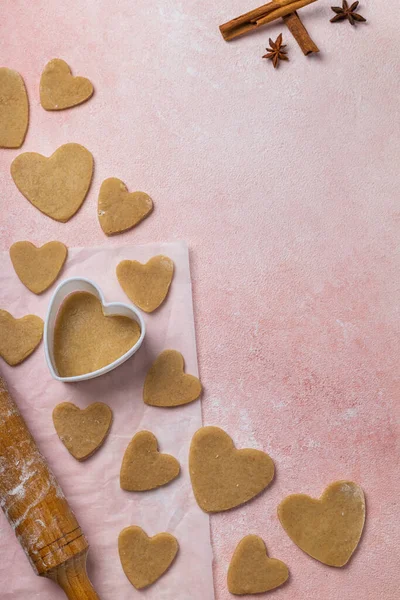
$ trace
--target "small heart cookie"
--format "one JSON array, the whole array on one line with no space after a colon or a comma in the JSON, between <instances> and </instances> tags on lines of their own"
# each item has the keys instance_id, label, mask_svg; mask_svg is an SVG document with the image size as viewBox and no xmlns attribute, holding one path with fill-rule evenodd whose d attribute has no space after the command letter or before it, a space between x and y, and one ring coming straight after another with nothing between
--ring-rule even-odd
<instances>
[{"instance_id":1,"label":"small heart cookie","mask_svg":"<svg viewBox=\"0 0 400 600\"><path fill-rule=\"evenodd\" d=\"M0 148L19 148L24 141L28 126L29 118L29 110L28 97L23 79L19 73L3 66L0 70Z\"/></svg>"},{"instance_id":2,"label":"small heart cookie","mask_svg":"<svg viewBox=\"0 0 400 600\"><path fill-rule=\"evenodd\" d=\"M67 247L60 242L56 241L49 242L41 247L37 247L29 241L21 241L13 244L10 249L10 256L12 263L17 275L23 284L31 291L37 295L48 289L57 278L63 266L67 256Z\"/></svg>"},{"instance_id":3,"label":"small heart cookie","mask_svg":"<svg viewBox=\"0 0 400 600\"><path fill-rule=\"evenodd\" d=\"M60 439L73 457L80 461L84 461L95 453L104 442L109 432L112 421L112 412L108 405L100 402L93 403L83 410L71 403L65 402L56 406L53 411L53 424Z\"/></svg>"},{"instance_id":4,"label":"small heart cookie","mask_svg":"<svg viewBox=\"0 0 400 600\"><path fill-rule=\"evenodd\" d=\"M28 315L16 320L9 312L0 309L0 355L10 366L14 366L25 360L37 347L42 339L44 324L42 319L34 315Z\"/></svg>"},{"instance_id":5,"label":"small heart cookie","mask_svg":"<svg viewBox=\"0 0 400 600\"><path fill-rule=\"evenodd\" d=\"M121 488L127 491L147 491L165 485L174 479L179 475L180 469L179 463L173 456L166 454L161 454L158 450L158 445L156 437L150 431L141 431L134 436L127 448L124 455L120 475L120 484Z\"/></svg>"},{"instance_id":6,"label":"small heart cookie","mask_svg":"<svg viewBox=\"0 0 400 600\"><path fill-rule=\"evenodd\" d=\"M150 313L157 309L166 298L172 279L174 271L174 264L172 260L163 255L159 255L152 258L144 265L137 261L124 260L118 264L116 272L118 280L125 293L133 303L146 312Z\"/></svg>"},{"instance_id":7,"label":"small heart cookie","mask_svg":"<svg viewBox=\"0 0 400 600\"><path fill-rule=\"evenodd\" d=\"M137 589L141 589L150 585L159 579L167 570L175 559L179 546L175 537L168 533L160 533L150 538L139 526L132 526L126 528L120 533L118 541L119 554L122 567L126 576L132 585Z\"/></svg>"},{"instance_id":8,"label":"small heart cookie","mask_svg":"<svg viewBox=\"0 0 400 600\"><path fill-rule=\"evenodd\" d=\"M125 184L120 180L116 178L107 178L102 184L98 199L98 216L101 227L106 235L111 235L123 232L137 225L151 213L153 209L153 203L150 197L145 193L140 191L129 193Z\"/></svg>"},{"instance_id":9,"label":"small heart cookie","mask_svg":"<svg viewBox=\"0 0 400 600\"><path fill-rule=\"evenodd\" d=\"M227 581L229 592L236 595L255 594L266 592L276 588L280 586L287 581L289 574L287 566L281 561L277 559L269 558L264 542L261 538L255 535L248 535L241 540L236 548L230 563L227 577Z\"/></svg>"},{"instance_id":10,"label":"small heart cookie","mask_svg":"<svg viewBox=\"0 0 400 600\"><path fill-rule=\"evenodd\" d=\"M269 455L262 451L254 449L236 449L232 440L228 434L218 427L207 426L200 429L193 436L190 448L189 461L189 469L194 494L198 504L205 512L216 512L228 510L244 503L256 496L270 484L274 476L274 464Z\"/></svg>"},{"instance_id":11,"label":"small heart cookie","mask_svg":"<svg viewBox=\"0 0 400 600\"><path fill-rule=\"evenodd\" d=\"M278 508L278 516L282 525L286 532L295 544L312 557L329 566L342 567L349 561L359 542L363 529L365 518L365 500L363 491L360 486L350 481L337 481L328 486L318 500L304 494L294 494L287 497L281 502Z\"/></svg>"},{"instance_id":12,"label":"small heart cookie","mask_svg":"<svg viewBox=\"0 0 400 600\"><path fill-rule=\"evenodd\" d=\"M199 398L202 391L201 383L197 377L184 373L184 360L182 355L178 352L174 350L164 350L157 358L147 373L144 385L143 394L144 402L149 405L163 407L172 407L187 404Z\"/></svg>"},{"instance_id":13,"label":"small heart cookie","mask_svg":"<svg viewBox=\"0 0 400 600\"><path fill-rule=\"evenodd\" d=\"M69 143L60 147L48 158L37 153L29 152L21 154L15 158L11 165L11 174L16 185L22 194L37 208L43 213L57 221L66 222L76 213L82 204L88 192L92 178L93 170L93 157L87 149L77 143Z\"/></svg>"},{"instance_id":14,"label":"small heart cookie","mask_svg":"<svg viewBox=\"0 0 400 600\"><path fill-rule=\"evenodd\" d=\"M94 92L92 83L85 77L73 77L69 66L64 60L58 59L54 59L47 63L41 76L40 85L40 100L43 108L48 111L61 110L81 104L90 98Z\"/></svg>"},{"instance_id":15,"label":"small heart cookie","mask_svg":"<svg viewBox=\"0 0 400 600\"><path fill-rule=\"evenodd\" d=\"M130 350L140 338L141 331L138 322L126 316L116 315L104 315L102 304L96 296L88 292L79 291L69 294L62 304L58 312L54 328L54 361L58 374L62 377L70 377L94 372L112 363Z\"/></svg>"}]
</instances>

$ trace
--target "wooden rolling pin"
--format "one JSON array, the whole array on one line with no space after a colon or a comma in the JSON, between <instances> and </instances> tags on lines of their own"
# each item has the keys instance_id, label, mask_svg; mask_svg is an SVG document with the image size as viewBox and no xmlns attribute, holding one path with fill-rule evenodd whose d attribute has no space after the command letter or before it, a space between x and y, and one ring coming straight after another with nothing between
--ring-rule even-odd
<instances>
[{"instance_id":1,"label":"wooden rolling pin","mask_svg":"<svg viewBox=\"0 0 400 600\"><path fill-rule=\"evenodd\" d=\"M51 579L61 587L69 600L100 600L86 573L86 560L89 546L73 513L70 508L58 483L39 450L7 388L5 381L0 376L0 504L7 518L26 554L36 574Z\"/></svg>"}]
</instances>

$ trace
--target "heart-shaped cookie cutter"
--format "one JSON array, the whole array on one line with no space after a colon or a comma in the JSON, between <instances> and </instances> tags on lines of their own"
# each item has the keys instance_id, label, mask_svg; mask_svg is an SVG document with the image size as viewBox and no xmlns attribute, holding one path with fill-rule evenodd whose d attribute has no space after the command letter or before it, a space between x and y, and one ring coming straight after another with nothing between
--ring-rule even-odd
<instances>
[{"instance_id":1,"label":"heart-shaped cookie cutter","mask_svg":"<svg viewBox=\"0 0 400 600\"><path fill-rule=\"evenodd\" d=\"M54 379L63 382L77 382L94 378L109 372L123 363L139 350L145 336L146 326L141 314L134 306L119 302L107 303L100 288L92 281L85 278L74 277L66 279L59 284L55 290L51 299L46 316L44 328L44 344L46 360L51 374ZM75 376L63 377L59 375L55 366L53 345L54 347L54 329L57 315L62 304L67 296L74 292L80 292L78 291L89 292L96 296L101 302L104 315L107 316L115 315L124 316L133 319L139 324L141 333L137 342L124 354L113 362L98 370L80 375Z\"/></svg>"}]
</instances>

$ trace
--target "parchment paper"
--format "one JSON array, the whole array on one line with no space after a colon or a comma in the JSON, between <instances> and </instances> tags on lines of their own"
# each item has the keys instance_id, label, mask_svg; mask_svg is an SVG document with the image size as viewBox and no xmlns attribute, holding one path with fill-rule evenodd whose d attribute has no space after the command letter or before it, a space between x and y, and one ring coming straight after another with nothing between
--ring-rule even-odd
<instances>
[{"instance_id":1,"label":"parchment paper","mask_svg":"<svg viewBox=\"0 0 400 600\"><path fill-rule=\"evenodd\" d=\"M123 259L136 259L142 262L157 254L166 254L175 262L175 274L167 300L154 314L144 315L147 327L144 344L137 354L114 371L97 379L76 384L63 384L52 379L45 362L43 342L35 353L19 366L11 368L0 358L0 370L8 382L9 388L40 448L48 460L90 544L88 567L89 575L102 600L126 600L140 597L149 600L212 600L214 596L212 574L212 555L209 532L209 517L198 508L193 496L188 471L188 450L192 435L202 424L200 401L170 410L146 406L142 399L142 386L147 369L162 349L173 348L183 353L188 373L198 374L188 251L186 243L177 242L133 247L113 248L69 249L67 262L58 282L70 276L84 276L94 280L101 288L107 301L129 301L120 287L115 274L116 265ZM118 534L123 528L133 524L139 525L150 535L165 531L172 533L179 540L180 550L174 565L159 581L145 591L136 591L126 579L119 561L117 544ZM70 401L83 408L95 401L107 402L114 412L114 419L110 434L103 447L88 461L80 463L71 457L58 438L52 423L52 411L55 405L64 401ZM169 485L151 492L137 493L121 491L119 484L119 471L124 451L133 435L142 428L152 431L158 439L161 451L174 455L180 462L182 471L180 477ZM4 515L0 510L0 600L21 600L28 597L43 600L63 600L64 593L52 582L35 576ZM0 254L0 307L18 317L31 313L44 317L54 287L38 297L27 290L17 278L7 251Z\"/></svg>"}]
</instances>

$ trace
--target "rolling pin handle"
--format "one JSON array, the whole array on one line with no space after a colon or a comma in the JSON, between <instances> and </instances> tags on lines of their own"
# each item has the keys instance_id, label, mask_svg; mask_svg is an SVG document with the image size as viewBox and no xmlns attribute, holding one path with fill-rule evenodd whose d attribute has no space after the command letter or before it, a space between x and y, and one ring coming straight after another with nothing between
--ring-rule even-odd
<instances>
[{"instance_id":1,"label":"rolling pin handle","mask_svg":"<svg viewBox=\"0 0 400 600\"><path fill-rule=\"evenodd\" d=\"M69 600L100 600L89 579L86 569L86 563L88 548L79 554L72 557L68 560L57 567L46 573L46 577L58 584L63 590Z\"/></svg>"}]
</instances>

